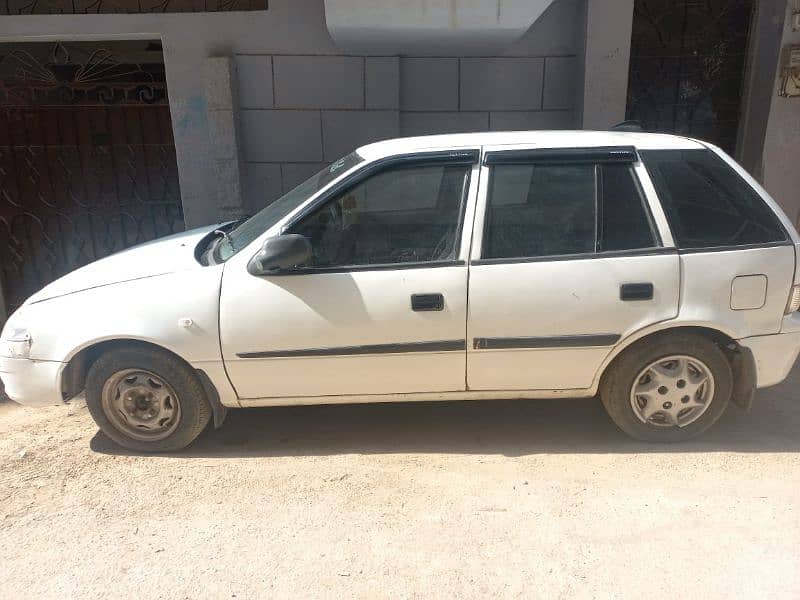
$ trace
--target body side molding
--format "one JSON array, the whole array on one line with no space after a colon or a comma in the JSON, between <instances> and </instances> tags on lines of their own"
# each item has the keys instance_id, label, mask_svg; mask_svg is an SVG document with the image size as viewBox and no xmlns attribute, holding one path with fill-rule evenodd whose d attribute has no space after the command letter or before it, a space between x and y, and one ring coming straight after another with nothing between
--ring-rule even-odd
<instances>
[{"instance_id":1,"label":"body side molding","mask_svg":"<svg viewBox=\"0 0 800 600\"><path fill-rule=\"evenodd\" d=\"M595 347L610 346L616 343L621 337L617 334L555 336L543 337L521 337L473 338L473 348L477 350L508 349L525 349L571 347Z\"/></svg>"},{"instance_id":2,"label":"body side molding","mask_svg":"<svg viewBox=\"0 0 800 600\"><path fill-rule=\"evenodd\" d=\"M370 354L393 354L427 352L443 352L466 351L466 340L449 340L422 342L383 344L355 346L299 349L238 353L236 357L244 359L331 356L365 355Z\"/></svg>"}]
</instances>

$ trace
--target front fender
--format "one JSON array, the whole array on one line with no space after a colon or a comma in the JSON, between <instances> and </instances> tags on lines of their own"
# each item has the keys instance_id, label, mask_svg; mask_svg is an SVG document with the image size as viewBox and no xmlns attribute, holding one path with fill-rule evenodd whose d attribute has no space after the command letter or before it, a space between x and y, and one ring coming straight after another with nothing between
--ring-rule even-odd
<instances>
[{"instance_id":1,"label":"front fender","mask_svg":"<svg viewBox=\"0 0 800 600\"><path fill-rule=\"evenodd\" d=\"M131 339L153 344L167 349L190 363L221 361L218 322L219 293L222 267L208 267L146 278L83 291L25 306L22 311L23 319L32 336L31 359L66 363L82 350L102 342L118 339Z\"/></svg>"}]
</instances>

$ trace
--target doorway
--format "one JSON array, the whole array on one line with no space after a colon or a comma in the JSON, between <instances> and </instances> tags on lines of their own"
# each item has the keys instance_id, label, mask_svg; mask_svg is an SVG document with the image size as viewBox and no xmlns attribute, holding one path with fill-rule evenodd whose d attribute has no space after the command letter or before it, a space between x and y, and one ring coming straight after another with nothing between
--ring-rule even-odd
<instances>
[{"instance_id":1,"label":"doorway","mask_svg":"<svg viewBox=\"0 0 800 600\"><path fill-rule=\"evenodd\" d=\"M735 150L740 114L749 35L755 0L635 0L627 104L627 118L641 121L646 130L682 134L710 141L732 154Z\"/></svg>"},{"instance_id":2,"label":"doorway","mask_svg":"<svg viewBox=\"0 0 800 600\"><path fill-rule=\"evenodd\" d=\"M83 265L133 245L184 229L183 217L161 42L151 41L0 43L0 278L6 310L9 314L34 292L55 279Z\"/></svg>"}]
</instances>

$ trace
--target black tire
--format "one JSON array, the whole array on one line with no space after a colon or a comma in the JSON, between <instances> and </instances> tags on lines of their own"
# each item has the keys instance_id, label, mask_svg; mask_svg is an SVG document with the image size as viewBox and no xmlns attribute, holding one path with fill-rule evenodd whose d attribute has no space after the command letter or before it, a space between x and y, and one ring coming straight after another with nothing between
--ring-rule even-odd
<instances>
[{"instance_id":1,"label":"black tire","mask_svg":"<svg viewBox=\"0 0 800 600\"><path fill-rule=\"evenodd\" d=\"M601 380L600 390L601 400L607 412L616 425L630 436L641 441L673 443L688 440L706 431L721 417L728 405L732 394L733 376L730 364L724 351L712 340L702 335L689 332L676 332L662 334L635 343L617 357ZM700 360L709 368L714 379L714 391L708 407L696 420L683 427L674 426L670 427L659 426L644 422L638 418L631 404L631 392L634 381L644 368L661 358L675 355L686 355Z\"/></svg>"},{"instance_id":2,"label":"black tire","mask_svg":"<svg viewBox=\"0 0 800 600\"><path fill-rule=\"evenodd\" d=\"M204 429L210 420L211 409L201 382L191 367L173 355L166 352L139 345L133 345L114 349L100 356L89 369L86 382L86 400L89 411L97 425L109 438L122 447L139 452L168 452L186 448ZM155 374L172 388L179 401L180 411L175 428L165 439L143 441L132 437L113 424L103 409L102 396L105 383L118 372L129 369L140 369Z\"/></svg>"}]
</instances>

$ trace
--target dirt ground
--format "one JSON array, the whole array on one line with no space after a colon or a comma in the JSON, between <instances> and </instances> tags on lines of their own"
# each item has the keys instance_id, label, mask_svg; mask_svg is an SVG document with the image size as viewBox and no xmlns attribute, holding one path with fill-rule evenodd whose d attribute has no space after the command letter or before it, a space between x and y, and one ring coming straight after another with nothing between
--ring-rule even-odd
<instances>
[{"instance_id":1,"label":"dirt ground","mask_svg":"<svg viewBox=\"0 0 800 600\"><path fill-rule=\"evenodd\" d=\"M800 370L783 385L759 394L750 415L732 408L704 438L683 446L650 446L631 441L615 430L595 400L509 401L235 410L222 430L206 432L192 448L174 455L137 457L119 449L97 431L83 404L30 410L8 402L0 403L0 588L1 598L407 598L500 597L781 598L800 597Z\"/></svg>"}]
</instances>

